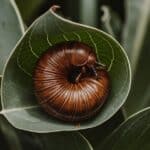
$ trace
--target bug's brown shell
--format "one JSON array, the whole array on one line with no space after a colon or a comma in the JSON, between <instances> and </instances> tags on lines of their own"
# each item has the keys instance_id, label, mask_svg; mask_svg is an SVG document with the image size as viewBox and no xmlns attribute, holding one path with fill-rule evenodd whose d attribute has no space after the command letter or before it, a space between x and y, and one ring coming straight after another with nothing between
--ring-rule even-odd
<instances>
[{"instance_id":1,"label":"bug's brown shell","mask_svg":"<svg viewBox=\"0 0 150 150\"><path fill-rule=\"evenodd\" d=\"M57 44L44 53L39 60L36 65L34 74L33 78L34 80L34 84L35 94L39 102L42 106L46 112L53 116L62 120L69 121L79 121L83 120L88 119L99 111L100 108L104 102L108 94L109 88L109 78L106 69L96 69L98 77L96 78L95 76L88 73L84 76L76 83L71 82L69 78L70 76L74 76L74 70L80 65L77 63L81 63L81 65L86 65L88 56L92 54L96 61L96 57L92 49L85 44L80 42L67 42L65 43ZM84 51L82 59L82 57L77 60L79 55L75 56L74 54L79 51L79 49ZM77 71L81 71L79 67Z\"/></svg>"}]
</instances>

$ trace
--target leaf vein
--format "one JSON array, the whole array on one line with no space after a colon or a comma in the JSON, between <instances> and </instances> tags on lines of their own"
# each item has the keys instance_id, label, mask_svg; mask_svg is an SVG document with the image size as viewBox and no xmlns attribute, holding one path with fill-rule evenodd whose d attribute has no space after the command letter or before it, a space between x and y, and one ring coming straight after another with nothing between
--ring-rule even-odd
<instances>
[{"instance_id":1,"label":"leaf vein","mask_svg":"<svg viewBox=\"0 0 150 150\"><path fill-rule=\"evenodd\" d=\"M33 50L31 43L31 39L34 31L38 23L37 21L36 23L33 27L29 36L29 38L28 42L31 53L37 58L39 58L39 57Z\"/></svg>"},{"instance_id":2,"label":"leaf vein","mask_svg":"<svg viewBox=\"0 0 150 150\"><path fill-rule=\"evenodd\" d=\"M78 33L74 32L72 33L77 37L79 42L81 42L82 41L80 35Z\"/></svg>"},{"instance_id":3,"label":"leaf vein","mask_svg":"<svg viewBox=\"0 0 150 150\"><path fill-rule=\"evenodd\" d=\"M46 35L46 39L48 44L50 45L48 46L50 46L54 45L50 42L48 33L47 32L46 20L45 19L44 27L44 31Z\"/></svg>"},{"instance_id":4,"label":"leaf vein","mask_svg":"<svg viewBox=\"0 0 150 150\"><path fill-rule=\"evenodd\" d=\"M94 46L96 53L97 57L98 55L98 51L97 46L93 39L91 34L90 33L86 31L86 32L88 35L91 41ZM99 59L99 57L97 58ZM100 61L101 60L99 60L99 61Z\"/></svg>"},{"instance_id":5,"label":"leaf vein","mask_svg":"<svg viewBox=\"0 0 150 150\"><path fill-rule=\"evenodd\" d=\"M25 110L39 108L41 106L38 105L31 105L33 106L29 106L17 108L6 109L5 111L5 109L1 111L1 114L10 113L12 112Z\"/></svg>"}]
</instances>

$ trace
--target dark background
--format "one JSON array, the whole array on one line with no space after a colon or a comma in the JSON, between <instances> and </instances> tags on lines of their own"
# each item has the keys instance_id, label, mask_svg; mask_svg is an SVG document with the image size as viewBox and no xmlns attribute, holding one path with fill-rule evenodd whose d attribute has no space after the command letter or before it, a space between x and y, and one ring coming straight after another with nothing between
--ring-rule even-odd
<instances>
[{"instance_id":1,"label":"dark background","mask_svg":"<svg viewBox=\"0 0 150 150\"><path fill-rule=\"evenodd\" d=\"M90 8L95 8L91 10L89 10L89 16L91 13L94 14L95 18L92 19L96 21L93 24L97 27L99 27L101 23L100 22L100 18L103 14L104 13L100 10L101 6L105 5L109 6L112 10L118 14L122 22L126 21L125 20L125 7L124 0L16 0L16 2L20 10L26 24L26 25L30 25L35 19L46 11L53 5L60 5L61 7L61 11L64 16L74 21L81 22L82 24L83 20L84 14L82 14L82 10L86 10L87 7L87 10L90 4ZM34 2L34 1L36 1L36 6ZM91 19L90 16L89 19Z\"/></svg>"}]
</instances>

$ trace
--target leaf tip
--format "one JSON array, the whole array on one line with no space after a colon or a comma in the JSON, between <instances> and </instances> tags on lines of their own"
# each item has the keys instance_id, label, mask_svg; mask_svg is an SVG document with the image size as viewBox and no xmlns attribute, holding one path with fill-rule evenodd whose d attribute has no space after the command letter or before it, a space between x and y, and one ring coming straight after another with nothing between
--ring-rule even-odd
<instances>
[{"instance_id":1,"label":"leaf tip","mask_svg":"<svg viewBox=\"0 0 150 150\"><path fill-rule=\"evenodd\" d=\"M50 7L50 11L55 12L59 9L62 8L58 5L54 5Z\"/></svg>"}]
</instances>

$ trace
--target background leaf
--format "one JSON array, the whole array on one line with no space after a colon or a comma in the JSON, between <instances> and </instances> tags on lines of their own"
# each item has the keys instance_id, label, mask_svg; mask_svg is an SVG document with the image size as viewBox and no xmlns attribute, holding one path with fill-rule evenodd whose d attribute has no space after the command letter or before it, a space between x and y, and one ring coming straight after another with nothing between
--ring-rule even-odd
<instances>
[{"instance_id":1,"label":"background leaf","mask_svg":"<svg viewBox=\"0 0 150 150\"><path fill-rule=\"evenodd\" d=\"M133 79L132 86L129 96L124 106L125 110L127 116L129 116L134 113L146 107L150 106L150 83L149 79L150 75L150 71L149 67L150 61L150 49L149 45L150 37L150 21L149 23L144 40L143 45L141 49L141 53L139 57L139 62L138 62L136 71Z\"/></svg>"},{"instance_id":2,"label":"background leaf","mask_svg":"<svg viewBox=\"0 0 150 150\"><path fill-rule=\"evenodd\" d=\"M16 129L11 126L3 116L0 116L0 137L1 149L6 150L27 150L25 149L32 150L51 150L49 149L56 150L77 150L81 149L86 150L93 150L93 149L90 144L85 138L85 137L77 132L72 132L66 133L62 132L60 133L42 134L38 134L26 132L21 131Z\"/></svg>"},{"instance_id":3,"label":"background leaf","mask_svg":"<svg viewBox=\"0 0 150 150\"><path fill-rule=\"evenodd\" d=\"M150 6L150 1L148 0L142 0L144 1L138 0L126 0L126 11L127 15L126 17L127 19L125 25L123 34L123 38L122 42L125 49L126 50L129 57L131 63L131 67L133 72L133 74L136 69L136 66L138 62L138 59L140 55L141 48L143 44L144 40L144 36L146 32L146 27L149 20Z\"/></svg>"},{"instance_id":4,"label":"background leaf","mask_svg":"<svg viewBox=\"0 0 150 150\"><path fill-rule=\"evenodd\" d=\"M12 49L15 45L16 43L22 35L24 31L24 29L22 21L20 17L20 15L16 6L13 0L0 0L0 57L1 55L0 62L0 74L2 74L2 71L5 63Z\"/></svg>"},{"instance_id":5,"label":"background leaf","mask_svg":"<svg viewBox=\"0 0 150 150\"><path fill-rule=\"evenodd\" d=\"M124 32L126 32L124 39L124 45L126 49L127 47L129 58L130 58L133 69L133 82L131 90L128 98L124 106L124 109L127 117L134 113L146 107L150 106L150 81L149 83L150 71L149 67L150 61L150 43L149 45L150 37L150 2L149 0L139 1L131 0L133 1L128 0L130 1L127 1L128 5L128 17Z\"/></svg>"},{"instance_id":6,"label":"background leaf","mask_svg":"<svg viewBox=\"0 0 150 150\"><path fill-rule=\"evenodd\" d=\"M124 117L122 112L120 109L113 117L106 122L100 126L94 128L81 131L81 132L88 140L91 144L94 150L100 150L100 146L99 148L100 143L103 143L106 138L107 137L124 121Z\"/></svg>"},{"instance_id":7,"label":"background leaf","mask_svg":"<svg viewBox=\"0 0 150 150\"><path fill-rule=\"evenodd\" d=\"M1 139L0 141L4 141L1 144L1 149L6 150L22 150L22 148L20 140L18 135L13 127L11 127L11 126L6 120L3 116L0 116L0 139Z\"/></svg>"},{"instance_id":8,"label":"background leaf","mask_svg":"<svg viewBox=\"0 0 150 150\"><path fill-rule=\"evenodd\" d=\"M34 132L48 132L72 130L76 130L90 128L100 125L114 115L119 109L126 99L130 88L130 76L131 78L129 63L126 55L120 45L111 37L105 33L96 29L69 21L57 15L51 10L47 12L33 23L31 27L27 31L25 35L16 47L14 52L9 60L5 69L4 77L2 81L2 113L9 121L13 125L17 128ZM40 108L34 96L34 92L32 86L32 74L37 60L43 52L51 46L64 41L72 40L81 41L89 45L94 48L99 60L103 63L107 65L109 73L111 80L111 90L110 95L107 101L103 107L102 106L100 113L96 117L84 122L80 123L80 126L73 124L60 121L49 116Z\"/></svg>"},{"instance_id":9,"label":"background leaf","mask_svg":"<svg viewBox=\"0 0 150 150\"><path fill-rule=\"evenodd\" d=\"M58 133L40 134L31 133L27 134L24 134L24 138L29 141L27 141L22 144L26 145L24 144L30 144L31 142L31 147L27 146L26 148L24 145L24 148L31 150L65 150L81 150L79 149L88 150L93 150L93 149L90 144L82 135L77 132L60 132ZM22 141L23 143L23 140Z\"/></svg>"},{"instance_id":10,"label":"background leaf","mask_svg":"<svg viewBox=\"0 0 150 150\"><path fill-rule=\"evenodd\" d=\"M17 132L16 134L16 129L13 128L3 116L0 116L0 143L1 149L6 150L11 150L15 149L16 150L22 150L22 148ZM0 85L1 83L1 77L0 79Z\"/></svg>"},{"instance_id":11,"label":"background leaf","mask_svg":"<svg viewBox=\"0 0 150 150\"><path fill-rule=\"evenodd\" d=\"M104 5L101 7L101 11L103 12L102 18L101 16L101 21L102 23L101 28L105 31L110 34L115 38L118 40L120 40L121 33L123 24L122 23L120 18L117 13L110 8L110 7Z\"/></svg>"},{"instance_id":12,"label":"background leaf","mask_svg":"<svg viewBox=\"0 0 150 150\"><path fill-rule=\"evenodd\" d=\"M30 22L31 24L31 19L33 22L33 20L38 13L38 11L42 6L44 2L45 4L46 0L15 0L20 12L23 19L26 24L27 22L27 26Z\"/></svg>"},{"instance_id":13,"label":"background leaf","mask_svg":"<svg viewBox=\"0 0 150 150\"><path fill-rule=\"evenodd\" d=\"M97 4L97 0L93 1L89 0L80 0L80 22L84 24L94 26L96 25L97 13L97 8L98 10Z\"/></svg>"},{"instance_id":14,"label":"background leaf","mask_svg":"<svg viewBox=\"0 0 150 150\"><path fill-rule=\"evenodd\" d=\"M104 150L108 149L115 150L148 150L150 149L150 145L149 141L150 137L150 117L149 119L150 113L150 108L146 108L148 109L143 110L140 112L139 112L128 119L118 128L108 137L102 145L99 145L99 149Z\"/></svg>"}]
</instances>

